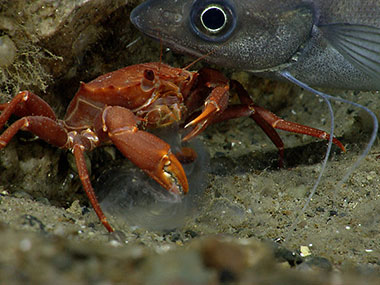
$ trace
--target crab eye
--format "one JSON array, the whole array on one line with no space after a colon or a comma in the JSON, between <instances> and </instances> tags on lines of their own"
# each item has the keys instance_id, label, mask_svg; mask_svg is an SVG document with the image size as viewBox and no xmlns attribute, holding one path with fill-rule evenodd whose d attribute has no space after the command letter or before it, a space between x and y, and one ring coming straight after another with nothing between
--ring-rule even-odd
<instances>
[{"instance_id":1,"label":"crab eye","mask_svg":"<svg viewBox=\"0 0 380 285\"><path fill-rule=\"evenodd\" d=\"M154 81L155 76L153 71L149 69L145 69L147 70L144 70L144 78L150 81Z\"/></svg>"},{"instance_id":2,"label":"crab eye","mask_svg":"<svg viewBox=\"0 0 380 285\"><path fill-rule=\"evenodd\" d=\"M144 92L148 92L152 90L153 87L154 89L155 82L154 84L155 75L153 71L154 70L146 69L145 69L143 73L143 77L141 80L141 87Z\"/></svg>"},{"instance_id":3,"label":"crab eye","mask_svg":"<svg viewBox=\"0 0 380 285\"><path fill-rule=\"evenodd\" d=\"M236 15L232 1L226 0L196 0L192 6L190 14L190 25L192 29L198 36L207 41L218 42L226 40L234 30L236 25Z\"/></svg>"}]
</instances>

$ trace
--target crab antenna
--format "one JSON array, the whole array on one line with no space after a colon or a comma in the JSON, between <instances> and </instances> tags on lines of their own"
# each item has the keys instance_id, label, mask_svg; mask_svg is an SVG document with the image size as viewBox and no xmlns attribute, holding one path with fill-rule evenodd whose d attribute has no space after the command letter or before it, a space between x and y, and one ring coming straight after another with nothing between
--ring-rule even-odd
<instances>
[{"instance_id":1,"label":"crab antenna","mask_svg":"<svg viewBox=\"0 0 380 285\"><path fill-rule=\"evenodd\" d=\"M187 70L196 63L202 60L208 56L212 54L225 45L226 45L227 42L225 42L209 52L203 55L197 59L190 63L190 64L183 68L185 70Z\"/></svg>"},{"instance_id":2,"label":"crab antenna","mask_svg":"<svg viewBox=\"0 0 380 285\"><path fill-rule=\"evenodd\" d=\"M163 45L162 38L159 33L160 45L160 58L159 63L158 74L160 74L160 70L162 62L163 54Z\"/></svg>"},{"instance_id":3,"label":"crab antenna","mask_svg":"<svg viewBox=\"0 0 380 285\"><path fill-rule=\"evenodd\" d=\"M192 66L198 62L202 60L216 51L216 49L215 49L211 51L204 55L203 55L192 62L183 68L185 70L187 70Z\"/></svg>"},{"instance_id":4,"label":"crab antenna","mask_svg":"<svg viewBox=\"0 0 380 285\"><path fill-rule=\"evenodd\" d=\"M162 39L160 36L160 64L158 70L158 72L160 72L162 60L163 54L163 50L162 52L163 48Z\"/></svg>"}]
</instances>

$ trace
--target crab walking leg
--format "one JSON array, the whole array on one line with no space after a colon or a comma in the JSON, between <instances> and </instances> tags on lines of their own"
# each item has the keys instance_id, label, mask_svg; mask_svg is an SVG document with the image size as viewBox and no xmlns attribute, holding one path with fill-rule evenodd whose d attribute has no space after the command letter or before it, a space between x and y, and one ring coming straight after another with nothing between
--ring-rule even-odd
<instances>
[{"instance_id":1,"label":"crab walking leg","mask_svg":"<svg viewBox=\"0 0 380 285\"><path fill-rule=\"evenodd\" d=\"M223 121L241 117L246 117L250 116L261 128L271 140L279 150L279 166L281 167L283 163L284 150L284 146L283 142L275 129L279 129L295 133L303 134L327 140L329 140L330 136L327 132L317 129L296 123L284 120L280 118L271 112L259 106L255 105L247 92L239 82L231 80L231 88L234 88L238 94L240 100L242 104L230 106L222 112L216 115L214 114L205 117L202 115L204 111L196 118L187 125L199 124L183 139L185 141L190 139L197 135L204 130L205 126ZM334 137L332 142L344 151L346 151L342 143Z\"/></svg>"},{"instance_id":2,"label":"crab walking leg","mask_svg":"<svg viewBox=\"0 0 380 285\"><path fill-rule=\"evenodd\" d=\"M1 104L0 107L3 111L0 116L0 127L2 127L11 115L15 114L19 116L23 116L26 114L37 114L34 116L27 116L20 119L14 123L0 135L0 149L6 146L16 133L20 130L30 131L41 139L49 143L58 147L66 147L68 142L68 136L67 132L56 120L54 112L46 102L36 95L30 92L25 91L17 94L10 103ZM94 191L91 185L83 155L82 145L76 144L73 149L79 175L86 193L94 209L100 220L109 232L113 232L112 228L107 221L103 213L95 196Z\"/></svg>"},{"instance_id":3,"label":"crab walking leg","mask_svg":"<svg viewBox=\"0 0 380 285\"><path fill-rule=\"evenodd\" d=\"M4 133L0 135L0 149L6 146L15 134L20 130L28 130L47 142L58 147L65 147L68 140L68 136L66 130L61 127L57 122L49 118L40 116L29 116L20 119L11 125ZM73 150L76 161L79 176L82 182L83 187L99 219L109 232L113 232L112 228L107 221L104 214L99 205L90 182L86 166L83 155L83 146L79 144L74 144Z\"/></svg>"},{"instance_id":4,"label":"crab walking leg","mask_svg":"<svg viewBox=\"0 0 380 285\"><path fill-rule=\"evenodd\" d=\"M284 130L289 132L302 134L326 140L329 140L330 136L327 132L317 129L300 124L293 122L287 121L278 117L269 111L261 107L257 106L256 105L255 109L262 117L276 129ZM333 137L333 143L338 146L341 150L345 152L345 148L341 142L337 138Z\"/></svg>"},{"instance_id":5,"label":"crab walking leg","mask_svg":"<svg viewBox=\"0 0 380 285\"><path fill-rule=\"evenodd\" d=\"M188 193L188 181L182 166L174 154L170 151L170 145L152 134L138 129L137 127L138 119L129 109L117 106L109 106L104 109L102 116L103 131L107 132L114 145L130 160L137 166L143 170L163 187L174 194L180 195Z\"/></svg>"},{"instance_id":6,"label":"crab walking leg","mask_svg":"<svg viewBox=\"0 0 380 285\"><path fill-rule=\"evenodd\" d=\"M250 116L260 127L270 139L274 144L277 148L279 152L279 165L280 169L283 165L284 149L284 144L282 140L274 128L258 113L254 111L251 107L247 105L240 104L238 105L233 105L227 108L223 113L218 116L214 118L210 119L208 125L217 123L228 120L242 117L246 117ZM194 133L190 133L182 140L186 141L191 139L194 137Z\"/></svg>"},{"instance_id":7,"label":"crab walking leg","mask_svg":"<svg viewBox=\"0 0 380 285\"><path fill-rule=\"evenodd\" d=\"M20 130L30 131L32 133L36 135L43 140L49 143L58 147L64 147L67 141L67 134L66 130L61 127L57 122L49 118L40 116L28 116L20 119L15 122L7 129L0 135L0 149L6 146L16 133Z\"/></svg>"},{"instance_id":8,"label":"crab walking leg","mask_svg":"<svg viewBox=\"0 0 380 285\"><path fill-rule=\"evenodd\" d=\"M56 121L56 117L54 112L50 106L40 97L28 91L20 91L9 103L0 104L0 110L2 110L0 117L0 129L2 128L12 114L20 117L29 116L41 116L49 118Z\"/></svg>"},{"instance_id":9,"label":"crab walking leg","mask_svg":"<svg viewBox=\"0 0 380 285\"><path fill-rule=\"evenodd\" d=\"M79 176L86 194L87 195L92 206L99 219L104 226L110 233L115 231L108 222L105 215L102 210L96 197L93 187L92 187L87 168L84 156L84 151L85 147L80 144L75 144L73 147L73 151Z\"/></svg>"},{"instance_id":10,"label":"crab walking leg","mask_svg":"<svg viewBox=\"0 0 380 285\"><path fill-rule=\"evenodd\" d=\"M275 129L280 129L285 131L307 135L326 140L329 140L330 136L327 132L314 128L293 122L282 119L277 116L271 112L259 106L255 105L247 92L240 83L236 81L232 81L233 86L237 89L240 101L245 105L249 106L252 110L252 112L257 114ZM345 148L341 142L337 138L333 137L333 143L338 146L341 150L345 152ZM253 119L255 118L251 116Z\"/></svg>"},{"instance_id":11,"label":"crab walking leg","mask_svg":"<svg viewBox=\"0 0 380 285\"><path fill-rule=\"evenodd\" d=\"M238 105L234 105L226 109L225 112L214 121L211 123L216 123L222 121L242 117L251 117L255 122L264 132L276 147L278 149L279 157L279 167L281 168L283 167L284 151L284 144L281 138L273 126L258 112L256 112L252 105L245 105L242 104Z\"/></svg>"}]
</instances>

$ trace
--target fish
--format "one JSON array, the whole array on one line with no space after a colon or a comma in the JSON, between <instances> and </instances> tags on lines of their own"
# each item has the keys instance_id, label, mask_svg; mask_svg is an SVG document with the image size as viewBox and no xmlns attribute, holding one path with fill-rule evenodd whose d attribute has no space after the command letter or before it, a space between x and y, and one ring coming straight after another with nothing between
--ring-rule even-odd
<instances>
[{"instance_id":1,"label":"fish","mask_svg":"<svg viewBox=\"0 0 380 285\"><path fill-rule=\"evenodd\" d=\"M380 90L380 0L374 0L170 0L147 0L132 11L130 18L133 24L146 35L162 41L164 45L177 52L188 54L197 57L207 55L206 60L217 65L250 72L262 77L289 80L303 87L319 87L352 90Z\"/></svg>"},{"instance_id":2,"label":"fish","mask_svg":"<svg viewBox=\"0 0 380 285\"><path fill-rule=\"evenodd\" d=\"M330 100L340 101L361 109L368 113L374 123L368 144L356 161L348 170L336 187L340 188L368 153L376 140L379 124L376 115L369 108L343 98L330 95L314 88L322 88L364 91L380 91L380 0L148 0L136 7L130 14L130 20L139 30L151 38L158 39L173 51L201 58L220 66L250 72L260 77L289 81L318 96L322 97L328 106L330 115L330 134L334 133L334 115ZM330 139L320 174L299 216L303 213L314 195L326 166L332 143ZM296 218L290 229L294 229L297 223Z\"/></svg>"}]
</instances>

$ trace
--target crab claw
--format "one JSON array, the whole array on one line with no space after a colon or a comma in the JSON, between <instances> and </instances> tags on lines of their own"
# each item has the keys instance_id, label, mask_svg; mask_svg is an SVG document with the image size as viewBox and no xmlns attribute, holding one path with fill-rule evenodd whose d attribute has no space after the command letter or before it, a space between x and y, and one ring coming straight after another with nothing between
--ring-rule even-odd
<instances>
[{"instance_id":1,"label":"crab claw","mask_svg":"<svg viewBox=\"0 0 380 285\"><path fill-rule=\"evenodd\" d=\"M103 124L102 129L107 132L114 145L120 150L123 155L154 179L163 187L170 192L179 196L188 193L188 183L186 175L182 166L174 154L170 151L170 145L154 135L150 133L140 130L136 126L136 116L129 110L118 106L113 107L109 106L103 111Z\"/></svg>"},{"instance_id":2,"label":"crab claw","mask_svg":"<svg viewBox=\"0 0 380 285\"><path fill-rule=\"evenodd\" d=\"M173 153L169 150L163 154L161 160L153 170L143 169L145 171L163 187L173 194L180 195L185 195L188 191L188 183L186 175L181 164Z\"/></svg>"},{"instance_id":3,"label":"crab claw","mask_svg":"<svg viewBox=\"0 0 380 285\"><path fill-rule=\"evenodd\" d=\"M221 87L215 87L210 94L207 99L205 103L204 109L201 114L186 125L185 128L192 126L195 128L189 133L181 140L187 141L201 133L208 125L212 123L213 120L227 108L229 95L229 87L230 86L226 85Z\"/></svg>"},{"instance_id":4,"label":"crab claw","mask_svg":"<svg viewBox=\"0 0 380 285\"><path fill-rule=\"evenodd\" d=\"M212 115L213 115L220 110L219 109L217 105L213 102L206 102L205 107L205 108L200 115L187 124L186 124L185 128L198 124L200 124L204 125Z\"/></svg>"},{"instance_id":5,"label":"crab claw","mask_svg":"<svg viewBox=\"0 0 380 285\"><path fill-rule=\"evenodd\" d=\"M128 135L125 131L124 134L113 135L111 138L116 147L129 159L137 166L143 170L163 187L170 192L176 195L185 195L188 191L188 183L186 175L181 164L173 153L171 153L170 147L168 144L152 134L139 130Z\"/></svg>"},{"instance_id":6,"label":"crab claw","mask_svg":"<svg viewBox=\"0 0 380 285\"><path fill-rule=\"evenodd\" d=\"M185 129L186 128L193 126L195 127L181 140L186 141L187 141L196 136L200 133L208 126L209 122L209 120L218 110L217 106L216 105L211 103L212 104L206 104L206 106L202 113L192 121L185 125Z\"/></svg>"}]
</instances>

